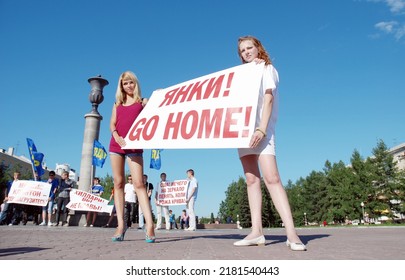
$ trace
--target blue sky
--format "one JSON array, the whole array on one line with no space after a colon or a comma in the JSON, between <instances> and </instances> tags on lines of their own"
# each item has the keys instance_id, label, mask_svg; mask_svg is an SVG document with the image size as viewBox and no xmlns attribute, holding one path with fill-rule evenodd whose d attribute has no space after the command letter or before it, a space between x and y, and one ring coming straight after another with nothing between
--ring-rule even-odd
<instances>
[{"instance_id":1,"label":"blue sky","mask_svg":"<svg viewBox=\"0 0 405 280\"><path fill-rule=\"evenodd\" d=\"M86 79L100 74L111 83L104 89L104 100L98 109L103 117L99 141L107 148L110 138L109 123L118 77L123 71L133 70L140 80L143 96L148 98L155 89L166 87L241 64L237 54L237 38L244 35L257 35L269 52L280 75L280 113L276 133L278 166L284 183L307 176L312 170L321 170L326 160L348 162L355 148L365 157L370 155L378 140L382 138L389 147L405 142L404 128L405 112L405 4L404 0L256 1L135 1L71 1L20 1L0 0L0 7L0 136L0 148L15 147L18 155L27 155L26 137L32 138L40 152L44 153L48 168L53 169L56 163L68 163L79 172L85 120L84 115L92 110L88 97L91 88ZM216 215L228 185L243 175L236 149L211 149L207 150L163 150L162 155L162 170L149 170L150 150L145 150L145 171L153 184L158 182L160 172L166 172L169 179L184 179L186 169L193 168L200 183L199 198L196 207L196 215L208 217L212 211ZM112 173L108 159L105 166L97 169L97 177ZM174 208L178 215L182 207Z\"/></svg>"}]
</instances>

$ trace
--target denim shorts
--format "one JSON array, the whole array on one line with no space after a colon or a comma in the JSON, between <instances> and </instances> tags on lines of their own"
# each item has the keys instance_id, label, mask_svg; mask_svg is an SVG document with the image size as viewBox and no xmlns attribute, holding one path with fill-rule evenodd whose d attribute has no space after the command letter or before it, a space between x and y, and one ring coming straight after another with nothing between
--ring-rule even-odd
<instances>
[{"instance_id":1,"label":"denim shorts","mask_svg":"<svg viewBox=\"0 0 405 280\"><path fill-rule=\"evenodd\" d=\"M47 205L42 207L43 212L44 211L47 211L47 213L51 214L53 210L54 202L53 198L52 200L48 201L48 204Z\"/></svg>"},{"instance_id":2,"label":"denim shorts","mask_svg":"<svg viewBox=\"0 0 405 280\"><path fill-rule=\"evenodd\" d=\"M117 155L127 157L143 157L143 153L130 153L126 154L111 152L108 154L113 155Z\"/></svg>"}]
</instances>

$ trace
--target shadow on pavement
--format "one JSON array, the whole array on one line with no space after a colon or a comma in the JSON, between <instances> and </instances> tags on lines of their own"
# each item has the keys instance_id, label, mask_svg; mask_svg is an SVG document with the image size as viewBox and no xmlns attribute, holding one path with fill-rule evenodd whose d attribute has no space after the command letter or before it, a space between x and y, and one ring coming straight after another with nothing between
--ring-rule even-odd
<instances>
[{"instance_id":1,"label":"shadow on pavement","mask_svg":"<svg viewBox=\"0 0 405 280\"><path fill-rule=\"evenodd\" d=\"M245 235L238 234L216 235L200 235L199 236L197 232L195 235L183 236L182 237L164 236L158 237L155 243L160 243L173 242L185 240L198 239L206 238L209 239L228 239L236 241L245 237ZM275 235L267 234L265 236L267 245L272 244L283 243L287 240L285 235ZM331 235L328 234L315 234L311 235L299 235L301 239L304 244L308 244L310 241L318 239L327 238Z\"/></svg>"},{"instance_id":2,"label":"shadow on pavement","mask_svg":"<svg viewBox=\"0 0 405 280\"><path fill-rule=\"evenodd\" d=\"M35 252L43 250L47 250L51 248L28 247L15 247L17 248L12 248L0 249L0 257L4 257L9 256L23 254Z\"/></svg>"}]
</instances>

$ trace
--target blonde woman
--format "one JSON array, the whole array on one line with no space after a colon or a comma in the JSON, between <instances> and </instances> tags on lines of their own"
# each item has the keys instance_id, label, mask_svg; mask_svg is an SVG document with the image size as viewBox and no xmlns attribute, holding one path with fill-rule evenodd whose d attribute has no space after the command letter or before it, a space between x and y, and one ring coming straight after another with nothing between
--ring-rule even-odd
<instances>
[{"instance_id":1,"label":"blonde woman","mask_svg":"<svg viewBox=\"0 0 405 280\"><path fill-rule=\"evenodd\" d=\"M123 241L127 227L124 222L124 212L125 198L124 194L125 178L125 160L128 164L135 191L146 221L146 242L151 243L155 242L154 228L151 210L147 193L143 183L143 149L131 150L123 149L126 144L124 139L133 123L141 112L147 101L141 97L141 91L138 79L134 73L127 71L120 76L116 93L116 101L113 107L110 123L110 129L112 134L109 149L110 157L114 182L114 199L117 217L118 226L112 240L114 242Z\"/></svg>"}]
</instances>

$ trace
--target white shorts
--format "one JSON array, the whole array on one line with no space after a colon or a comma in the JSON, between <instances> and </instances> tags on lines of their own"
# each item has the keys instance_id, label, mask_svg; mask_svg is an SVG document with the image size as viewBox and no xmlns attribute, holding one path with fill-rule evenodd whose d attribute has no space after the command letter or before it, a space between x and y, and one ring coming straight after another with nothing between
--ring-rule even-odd
<instances>
[{"instance_id":1,"label":"white shorts","mask_svg":"<svg viewBox=\"0 0 405 280\"><path fill-rule=\"evenodd\" d=\"M243 156L250 155L258 155L263 154L274 155L275 157L275 139L274 134L272 134L270 139L266 138L263 139L257 147L253 148L239 148L238 150L239 158L242 158Z\"/></svg>"}]
</instances>

